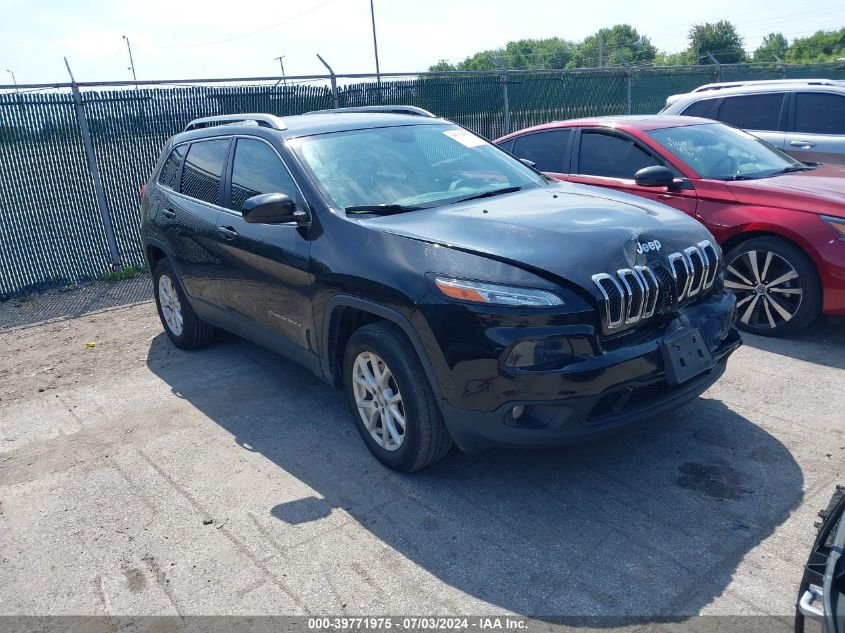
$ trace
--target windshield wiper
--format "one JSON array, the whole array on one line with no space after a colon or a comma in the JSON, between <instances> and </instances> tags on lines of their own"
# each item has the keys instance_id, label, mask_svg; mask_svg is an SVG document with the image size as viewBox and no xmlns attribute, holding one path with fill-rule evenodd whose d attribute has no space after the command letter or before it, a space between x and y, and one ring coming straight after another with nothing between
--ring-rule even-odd
<instances>
[{"instance_id":1,"label":"windshield wiper","mask_svg":"<svg viewBox=\"0 0 845 633\"><path fill-rule=\"evenodd\" d=\"M796 166L788 166L780 170L775 172L770 175L778 175L797 172L805 171L815 169L815 167L804 165Z\"/></svg>"},{"instance_id":2,"label":"windshield wiper","mask_svg":"<svg viewBox=\"0 0 845 633\"><path fill-rule=\"evenodd\" d=\"M348 214L374 214L385 215L394 214L417 210L424 208L419 206L395 204L380 204L376 205L355 205L346 207L345 210Z\"/></svg>"},{"instance_id":3,"label":"windshield wiper","mask_svg":"<svg viewBox=\"0 0 845 633\"><path fill-rule=\"evenodd\" d=\"M519 191L523 188L520 186L509 186L511 187L506 187L490 190L460 198L450 203L451 204L455 204L466 201L485 198Z\"/></svg>"}]
</instances>

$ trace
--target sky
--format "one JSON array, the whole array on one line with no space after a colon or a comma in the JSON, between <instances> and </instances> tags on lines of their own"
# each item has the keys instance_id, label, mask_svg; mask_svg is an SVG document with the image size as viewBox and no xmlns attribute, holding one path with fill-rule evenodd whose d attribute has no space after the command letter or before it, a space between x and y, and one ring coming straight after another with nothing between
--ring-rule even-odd
<instances>
[{"instance_id":1,"label":"sky","mask_svg":"<svg viewBox=\"0 0 845 633\"><path fill-rule=\"evenodd\" d=\"M68 77L62 58L67 55L77 81L132 80L124 34L131 42L138 80L268 76L281 74L277 56L281 56L287 76L326 73L315 54L320 53L338 74L375 72L369 0L241 0L224 3L201 0L0 0L0 84L11 84L11 69L19 84L66 82ZM785 0L709 0L705 2L679 2L675 0L592 0L583 3L566 0L374 0L380 65L382 73L423 71L442 58L455 63L478 51L502 46L510 40L556 36L577 41L601 28L629 22L663 51L676 52L687 47L686 35L692 24L728 19L738 27L748 51L753 51L768 32L781 31L791 40L820 30L845 27L845 3L841 0L815 0L806 4Z\"/></svg>"}]
</instances>

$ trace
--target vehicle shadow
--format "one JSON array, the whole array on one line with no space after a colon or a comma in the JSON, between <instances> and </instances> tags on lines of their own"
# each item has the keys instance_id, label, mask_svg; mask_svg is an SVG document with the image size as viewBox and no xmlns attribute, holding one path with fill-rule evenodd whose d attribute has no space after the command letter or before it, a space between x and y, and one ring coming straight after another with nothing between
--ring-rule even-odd
<instances>
[{"instance_id":1,"label":"vehicle shadow","mask_svg":"<svg viewBox=\"0 0 845 633\"><path fill-rule=\"evenodd\" d=\"M307 494L280 495L277 502L259 507L253 503L243 510L264 520L280 543L296 534L307 542L307 556L286 562L288 575L308 575L304 568L324 561L341 578L347 566L370 580L345 590L352 593L351 608L367 602L354 600L381 582L389 613L418 613L431 603L447 615L506 611L548 621L573 621L600 628L650 620L671 620L693 615L723 592L742 558L785 520L802 499L802 473L789 451L775 438L716 400L702 398L674 414L595 444L552 450L496 450L471 457L454 450L441 463L407 476L384 469L369 455L353 424L342 394L293 364L247 342L227 336L202 352L188 353L175 350L163 334L152 339L147 366L179 395L231 434L239 449L259 454L277 466L280 482L292 477L311 489ZM323 527L341 510L387 547L378 547L370 540ZM326 593L326 576L301 582L302 591ZM340 605L317 603L327 613L340 612ZM281 483L278 491L305 488ZM427 573L408 576L417 565Z\"/></svg>"},{"instance_id":2,"label":"vehicle shadow","mask_svg":"<svg viewBox=\"0 0 845 633\"><path fill-rule=\"evenodd\" d=\"M786 356L812 363L845 370L845 323L840 322L836 323L821 318L817 321L802 331L788 337L780 338L759 336L743 333L743 341L746 345L779 355Z\"/></svg>"}]
</instances>

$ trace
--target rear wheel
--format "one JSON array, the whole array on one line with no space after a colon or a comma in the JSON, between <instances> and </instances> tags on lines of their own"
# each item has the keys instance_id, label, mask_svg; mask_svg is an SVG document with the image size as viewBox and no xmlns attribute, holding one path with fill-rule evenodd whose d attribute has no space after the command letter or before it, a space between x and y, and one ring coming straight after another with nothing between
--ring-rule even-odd
<instances>
[{"instance_id":1,"label":"rear wheel","mask_svg":"<svg viewBox=\"0 0 845 633\"><path fill-rule=\"evenodd\" d=\"M153 277L154 283L154 293L159 316L166 333L174 345L183 349L195 349L205 346L212 340L214 333L214 328L200 319L190 305L182 288L181 284L168 259L164 258L156 264Z\"/></svg>"},{"instance_id":2,"label":"rear wheel","mask_svg":"<svg viewBox=\"0 0 845 633\"><path fill-rule=\"evenodd\" d=\"M727 266L725 286L737 295L738 327L752 333L775 336L794 332L810 324L819 315L821 303L821 288L814 265L806 254L790 242L776 237L762 237L748 240L731 249L726 258Z\"/></svg>"},{"instance_id":3,"label":"rear wheel","mask_svg":"<svg viewBox=\"0 0 845 633\"><path fill-rule=\"evenodd\" d=\"M344 357L343 380L348 402L360 434L375 457L389 468L405 472L417 470L434 463L447 454L452 443L427 377L414 348L400 330L385 321L367 325L354 332L348 342Z\"/></svg>"}]
</instances>

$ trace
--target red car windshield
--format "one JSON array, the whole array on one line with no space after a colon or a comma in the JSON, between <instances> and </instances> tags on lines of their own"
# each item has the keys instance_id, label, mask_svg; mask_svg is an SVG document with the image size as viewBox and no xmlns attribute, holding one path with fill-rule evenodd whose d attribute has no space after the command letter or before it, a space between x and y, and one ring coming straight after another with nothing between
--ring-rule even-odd
<instances>
[{"instance_id":1,"label":"red car windshield","mask_svg":"<svg viewBox=\"0 0 845 633\"><path fill-rule=\"evenodd\" d=\"M698 173L701 178L719 180L744 180L762 178L810 168L763 141L741 130L718 123L654 129L646 133Z\"/></svg>"}]
</instances>

